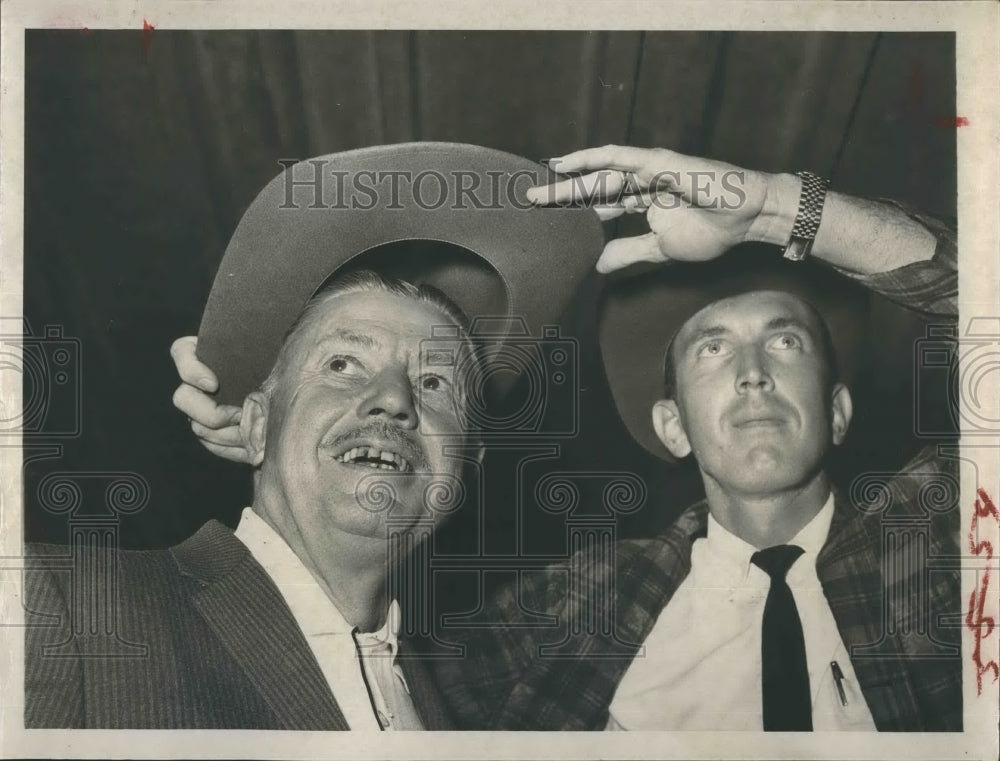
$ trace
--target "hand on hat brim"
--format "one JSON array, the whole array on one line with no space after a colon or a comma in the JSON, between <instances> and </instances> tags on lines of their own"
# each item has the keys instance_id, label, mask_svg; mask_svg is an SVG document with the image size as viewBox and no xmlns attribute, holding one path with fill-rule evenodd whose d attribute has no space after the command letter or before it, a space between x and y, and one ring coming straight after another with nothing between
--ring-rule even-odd
<instances>
[{"instance_id":1,"label":"hand on hat brim","mask_svg":"<svg viewBox=\"0 0 1000 761\"><path fill-rule=\"evenodd\" d=\"M638 262L666 263L671 261L702 262L716 258L743 241L747 222L734 211L703 209L687 205L675 205L664 202L664 194L656 194L646 213L651 232L644 235L608 241L596 265L598 272L609 273ZM631 203L631 210L643 211L642 200Z\"/></svg>"},{"instance_id":2,"label":"hand on hat brim","mask_svg":"<svg viewBox=\"0 0 1000 761\"><path fill-rule=\"evenodd\" d=\"M593 204L591 207L602 221L608 221L616 218L624 214L632 214L645 213L657 199L657 194L647 191L625 196L618 203L608 204Z\"/></svg>"},{"instance_id":3,"label":"hand on hat brim","mask_svg":"<svg viewBox=\"0 0 1000 761\"><path fill-rule=\"evenodd\" d=\"M541 204L568 203L591 201L617 202L622 195L649 190L653 180L658 180L663 167L672 167L672 157L681 155L662 149L649 149L609 145L599 148L586 149L549 160L549 167L559 174L586 173L546 186L532 188L527 191L528 200Z\"/></svg>"},{"instance_id":4,"label":"hand on hat brim","mask_svg":"<svg viewBox=\"0 0 1000 761\"><path fill-rule=\"evenodd\" d=\"M650 191L676 193L689 200L705 190L700 185L709 176L717 179L732 172L744 176L746 171L725 162L682 154L666 149L608 145L598 148L586 149L548 160L548 165L553 171L563 174L582 174L550 185L529 189L526 194L529 201L540 204L559 204L589 201L619 201L622 196Z\"/></svg>"},{"instance_id":5,"label":"hand on hat brim","mask_svg":"<svg viewBox=\"0 0 1000 761\"><path fill-rule=\"evenodd\" d=\"M639 262L665 263L671 261L661 250L657 234L651 232L644 235L617 239L610 241L605 247L596 265L597 272L607 274Z\"/></svg>"},{"instance_id":6,"label":"hand on hat brim","mask_svg":"<svg viewBox=\"0 0 1000 761\"><path fill-rule=\"evenodd\" d=\"M217 445L203 439L198 439L203 447L212 454L223 459L242 464L252 464L251 457L245 446L233 447L229 447Z\"/></svg>"},{"instance_id":7,"label":"hand on hat brim","mask_svg":"<svg viewBox=\"0 0 1000 761\"><path fill-rule=\"evenodd\" d=\"M226 426L225 428L213 429L205 426L192 419L190 424L193 432L205 446L210 444L216 447L228 448L233 447L242 447L245 443L241 436L239 424Z\"/></svg>"},{"instance_id":8,"label":"hand on hat brim","mask_svg":"<svg viewBox=\"0 0 1000 761\"><path fill-rule=\"evenodd\" d=\"M648 168L652 162L658 159L662 161L675 157L687 158L680 154L661 148L644 148L609 144L604 146L579 150L549 160L549 166L555 171L563 173L605 169L616 169L629 172L639 172Z\"/></svg>"},{"instance_id":9,"label":"hand on hat brim","mask_svg":"<svg viewBox=\"0 0 1000 761\"><path fill-rule=\"evenodd\" d=\"M218 384L214 374L208 367L199 361L196 354L197 340L193 335L177 339L171 346L170 352L182 382L173 395L173 405L189 418L192 430L203 446L210 452L227 460L244 463L250 462L238 426L243 411L238 407L218 404L207 392L214 392Z\"/></svg>"},{"instance_id":10,"label":"hand on hat brim","mask_svg":"<svg viewBox=\"0 0 1000 761\"><path fill-rule=\"evenodd\" d=\"M174 393L173 402L175 407L189 418L191 428L201 444L212 454L234 462L245 463L250 461L244 442L240 434L239 423L242 413L240 408L216 404L214 400L202 391L188 384L182 384Z\"/></svg>"},{"instance_id":11,"label":"hand on hat brim","mask_svg":"<svg viewBox=\"0 0 1000 761\"><path fill-rule=\"evenodd\" d=\"M182 381L209 393L215 392L218 387L218 381L212 370L199 361L196 354L197 336L185 336L175 340L170 347L170 354L179 375Z\"/></svg>"},{"instance_id":12,"label":"hand on hat brim","mask_svg":"<svg viewBox=\"0 0 1000 761\"><path fill-rule=\"evenodd\" d=\"M769 176L710 159L688 156L664 149L649 149L610 145L575 152L548 162L555 172L583 174L528 191L528 198L539 205L583 203L594 208L602 220L613 219L623 214L646 212L651 234L609 243L597 264L598 272L608 273L637 262L708 261L747 239L749 230L762 211L769 184Z\"/></svg>"},{"instance_id":13,"label":"hand on hat brim","mask_svg":"<svg viewBox=\"0 0 1000 761\"><path fill-rule=\"evenodd\" d=\"M226 405L220 405L210 396L199 389L187 383L182 383L175 391L173 397L173 405L191 420L196 422L206 430L219 431L236 426L239 422L241 411L238 407ZM223 440L217 443L228 443Z\"/></svg>"}]
</instances>

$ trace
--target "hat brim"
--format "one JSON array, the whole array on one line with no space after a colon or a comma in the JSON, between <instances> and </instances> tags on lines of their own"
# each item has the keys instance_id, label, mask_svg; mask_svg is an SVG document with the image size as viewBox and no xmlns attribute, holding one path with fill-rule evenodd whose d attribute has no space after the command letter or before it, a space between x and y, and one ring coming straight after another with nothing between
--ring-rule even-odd
<instances>
[{"instance_id":1,"label":"hat brim","mask_svg":"<svg viewBox=\"0 0 1000 761\"><path fill-rule=\"evenodd\" d=\"M498 279L505 298L507 316L522 320L530 335L539 335L541 327L556 320L603 250L603 232L597 215L590 209L533 207L524 196L528 187L557 179L546 167L514 155L477 146L445 143L411 143L367 148L313 158L290 166L268 183L245 212L224 254L206 305L199 331L198 356L219 377L218 401L237 405L268 376L287 332L308 300L325 281L363 253L397 241L436 241L466 249L488 265L487 276ZM496 316L496 289L484 287L484 267L428 262L425 274L415 279L437 286L471 317ZM425 256L426 247L414 246L413 257ZM407 269L420 272L422 261Z\"/></svg>"},{"instance_id":2,"label":"hat brim","mask_svg":"<svg viewBox=\"0 0 1000 761\"><path fill-rule=\"evenodd\" d=\"M648 451L667 462L677 462L656 435L652 421L653 404L664 397L664 365L668 343L687 320L712 302L735 294L759 290L777 290L791 293L811 303L828 324L836 353L840 379L850 386L858 371L863 342L866 292L820 265L808 261L796 264L783 260L773 247L749 245L740 247L711 262L699 264L673 264L652 269L640 266L606 282L600 306L598 336L603 365L618 413L633 438Z\"/></svg>"}]
</instances>

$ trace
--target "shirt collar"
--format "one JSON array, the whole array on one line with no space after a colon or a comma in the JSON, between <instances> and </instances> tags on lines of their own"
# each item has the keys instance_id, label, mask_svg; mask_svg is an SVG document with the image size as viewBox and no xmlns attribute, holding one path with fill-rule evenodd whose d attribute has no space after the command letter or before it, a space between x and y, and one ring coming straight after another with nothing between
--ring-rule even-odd
<instances>
[{"instance_id":1,"label":"shirt collar","mask_svg":"<svg viewBox=\"0 0 1000 761\"><path fill-rule=\"evenodd\" d=\"M807 555L818 555L827 540L834 512L834 497L832 491L816 516L799 531L788 544L800 546Z\"/></svg>"},{"instance_id":2,"label":"shirt collar","mask_svg":"<svg viewBox=\"0 0 1000 761\"><path fill-rule=\"evenodd\" d=\"M378 631L371 633L357 633L356 640L359 648L376 652L386 648L394 660L398 652L398 636L401 620L400 606L394 598L390 603L387 612L385 623Z\"/></svg>"},{"instance_id":3,"label":"shirt collar","mask_svg":"<svg viewBox=\"0 0 1000 761\"><path fill-rule=\"evenodd\" d=\"M255 559L264 569L278 588L303 632L307 636L330 634L352 634L354 630L325 592L322 586L280 535L250 507L246 507L234 535L245 544ZM391 600L383 627L378 632L358 634L364 641L376 644L388 644L394 656L398 647L398 633L401 619L400 608L396 600Z\"/></svg>"},{"instance_id":4,"label":"shirt collar","mask_svg":"<svg viewBox=\"0 0 1000 761\"><path fill-rule=\"evenodd\" d=\"M707 523L707 533L704 540L706 549L712 558L722 562L741 578L745 579L750 569L750 559L757 549L726 529L709 513ZM830 528L834 512L834 497L832 491L821 509L787 544L802 547L805 556L812 555L814 559L825 544Z\"/></svg>"}]
</instances>

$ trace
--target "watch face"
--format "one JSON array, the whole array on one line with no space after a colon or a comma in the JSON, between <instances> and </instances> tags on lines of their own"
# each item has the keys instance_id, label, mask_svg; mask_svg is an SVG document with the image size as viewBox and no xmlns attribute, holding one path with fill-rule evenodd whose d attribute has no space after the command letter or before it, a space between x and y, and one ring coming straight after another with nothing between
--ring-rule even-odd
<instances>
[{"instance_id":1,"label":"watch face","mask_svg":"<svg viewBox=\"0 0 1000 761\"><path fill-rule=\"evenodd\" d=\"M814 239L793 236L783 254L784 258L793 261L801 261L808 255Z\"/></svg>"}]
</instances>

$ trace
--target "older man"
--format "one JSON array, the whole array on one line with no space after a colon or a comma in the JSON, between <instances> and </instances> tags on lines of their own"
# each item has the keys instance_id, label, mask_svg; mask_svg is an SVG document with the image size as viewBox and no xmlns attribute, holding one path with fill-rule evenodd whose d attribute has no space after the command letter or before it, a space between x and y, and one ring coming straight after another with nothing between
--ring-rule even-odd
<instances>
[{"instance_id":1,"label":"older man","mask_svg":"<svg viewBox=\"0 0 1000 761\"><path fill-rule=\"evenodd\" d=\"M398 562L391 540L410 531L412 542L425 540L431 524L456 505L440 494L459 495L463 463L475 460L476 439L469 435L467 398L479 363L464 311L430 284L418 285L358 267L358 260L427 275L428 280L451 285L470 311L497 314L484 286L491 278L504 282L506 308L534 328L553 319L600 251L600 228L593 213L567 210L556 219L530 207L513 177L537 181L540 168L517 157L470 146L414 143L325 156L288 168L263 189L244 216L222 260L201 326L199 349L218 374L220 400L241 403L239 428L229 446L254 467L254 496L235 532L213 520L181 545L158 551L113 551L89 578L44 569L44 560L65 556L64 548L32 547L35 570L26 575L26 606L41 624L29 626L26 639L25 724L29 727L324 729L445 729L452 724L419 659L407 656L399 631L401 601L391 598L387 576ZM564 288L544 287L523 257L528 241L564 253ZM118 640L134 645L126 658L77 625L81 608L108 604ZM424 204L406 179L432 171L441 179L444 203ZM494 182L469 187L468 177L507 179L506 194L496 196ZM321 186L327 177L337 177L342 198L332 199ZM441 256L431 262L427 240Z\"/></svg>"}]
</instances>

